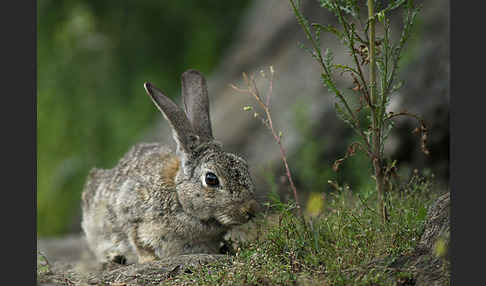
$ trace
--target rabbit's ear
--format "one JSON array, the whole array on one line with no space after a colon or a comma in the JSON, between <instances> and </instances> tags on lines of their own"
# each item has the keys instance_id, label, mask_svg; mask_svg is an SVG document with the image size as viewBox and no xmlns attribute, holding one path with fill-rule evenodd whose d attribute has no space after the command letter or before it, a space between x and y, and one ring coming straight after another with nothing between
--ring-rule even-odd
<instances>
[{"instance_id":1,"label":"rabbit's ear","mask_svg":"<svg viewBox=\"0 0 486 286\"><path fill-rule=\"evenodd\" d=\"M182 152L183 162L186 161L194 149L199 143L199 136L194 131L184 111L158 89L147 81L144 85L146 91L154 103L158 108L169 123L172 129L174 138L177 144L178 152Z\"/></svg>"},{"instance_id":2,"label":"rabbit's ear","mask_svg":"<svg viewBox=\"0 0 486 286\"><path fill-rule=\"evenodd\" d=\"M204 141L208 141L213 139L211 125L209 110L209 101L206 80L200 72L190 69L182 74L182 94L185 110L188 118L194 130L200 137Z\"/></svg>"}]
</instances>

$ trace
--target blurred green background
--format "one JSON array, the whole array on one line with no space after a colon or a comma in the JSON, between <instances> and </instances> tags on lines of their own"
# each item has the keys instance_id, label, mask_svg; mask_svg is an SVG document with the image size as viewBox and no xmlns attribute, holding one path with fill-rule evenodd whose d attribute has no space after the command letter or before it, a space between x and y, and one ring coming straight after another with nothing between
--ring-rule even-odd
<instances>
[{"instance_id":1,"label":"blurred green background","mask_svg":"<svg viewBox=\"0 0 486 286\"><path fill-rule=\"evenodd\" d=\"M181 1L110 1L88 0L68 1L39 0L38 4L37 43L37 230L38 236L53 236L72 231L75 216L79 214L79 199L87 173L92 167L111 168L132 144L136 143L159 114L145 94L142 82L152 81L162 88L170 96L179 96L180 73L189 68L196 68L207 74L213 70L233 38L235 29L250 1L187 0Z\"/></svg>"}]
</instances>

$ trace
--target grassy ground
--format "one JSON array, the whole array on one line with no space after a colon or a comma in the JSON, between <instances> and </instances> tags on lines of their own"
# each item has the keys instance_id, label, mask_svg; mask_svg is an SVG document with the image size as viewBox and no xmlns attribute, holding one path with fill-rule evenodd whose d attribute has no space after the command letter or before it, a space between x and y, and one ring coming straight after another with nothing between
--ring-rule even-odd
<instances>
[{"instance_id":1,"label":"grassy ground","mask_svg":"<svg viewBox=\"0 0 486 286\"><path fill-rule=\"evenodd\" d=\"M383 225L380 215L373 210L376 203L375 193L370 191L358 192L345 188L327 196L311 195L305 209L305 222L295 214L295 204L278 202L277 195L258 219L231 232L228 250L231 255L177 257L145 265L135 264L106 269L100 273L81 271L75 267L48 263L42 255L38 255L38 280L45 283L54 281L60 285L70 285L90 281L96 284L111 285L448 285L450 274L450 263L446 260L447 246L434 244L432 251L423 251L420 240L424 232L428 209L440 194L431 190L431 182L415 175L406 186L391 193L387 198L389 221ZM437 228L428 226L429 232Z\"/></svg>"},{"instance_id":2,"label":"grassy ground","mask_svg":"<svg viewBox=\"0 0 486 286\"><path fill-rule=\"evenodd\" d=\"M394 285L408 285L413 279L411 272L400 270L391 270L379 263L374 266L376 261L385 261L385 265L392 262L397 258L413 251L422 234L428 206L437 195L430 192L430 183L415 177L402 191L393 193L388 197L389 213L389 223L382 224L379 216L374 210L375 198L372 193L353 194L349 189L321 198L320 213L312 212L312 207L308 208L307 224L295 215L293 204L272 203L272 210L256 221L255 238L237 246L233 257L228 260L193 269L166 281L167 285L179 284L218 285Z\"/></svg>"}]
</instances>

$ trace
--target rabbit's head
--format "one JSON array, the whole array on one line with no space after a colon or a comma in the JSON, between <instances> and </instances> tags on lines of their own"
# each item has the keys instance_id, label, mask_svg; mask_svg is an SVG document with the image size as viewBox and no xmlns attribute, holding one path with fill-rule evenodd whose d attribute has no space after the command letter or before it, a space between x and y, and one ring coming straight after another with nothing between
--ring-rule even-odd
<instances>
[{"instance_id":1,"label":"rabbit's head","mask_svg":"<svg viewBox=\"0 0 486 286\"><path fill-rule=\"evenodd\" d=\"M249 172L247 162L242 158L234 154L223 151L221 144L213 139L209 110L209 100L205 78L197 71L189 70L182 74L182 95L185 111L180 108L158 89L148 82L143 85L155 104L170 124L177 147L176 155L180 158L177 174L174 180L179 201L185 213L204 221L212 221L227 226L242 224L248 221L258 209L259 205L254 198L255 187Z\"/></svg>"}]
</instances>

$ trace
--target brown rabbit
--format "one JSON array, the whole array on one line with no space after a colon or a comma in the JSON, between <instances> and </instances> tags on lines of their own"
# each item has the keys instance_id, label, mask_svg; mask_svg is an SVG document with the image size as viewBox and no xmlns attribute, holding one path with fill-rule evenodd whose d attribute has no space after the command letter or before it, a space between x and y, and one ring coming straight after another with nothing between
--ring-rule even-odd
<instances>
[{"instance_id":1,"label":"brown rabbit","mask_svg":"<svg viewBox=\"0 0 486 286\"><path fill-rule=\"evenodd\" d=\"M158 143L142 143L135 146L120 160L117 166L109 170L93 169L90 173L82 195L82 226L89 245L100 262L112 261L122 263L135 259L141 263L164 257L182 254L203 253L218 253L224 234L233 226L245 223L253 216L259 207L254 195L255 187L249 172L247 162L239 156L223 151L220 143L214 141L211 126L207 88L205 79L198 71L188 70L182 74L182 94L185 112L174 103L158 89L148 82L143 85L152 100L170 124L178 148L174 155L169 148Z\"/></svg>"}]
</instances>

